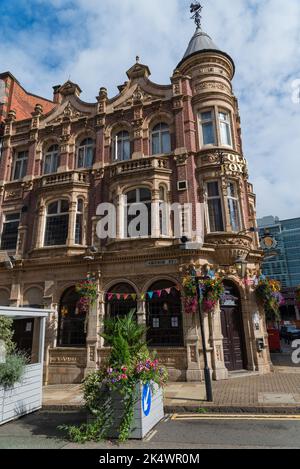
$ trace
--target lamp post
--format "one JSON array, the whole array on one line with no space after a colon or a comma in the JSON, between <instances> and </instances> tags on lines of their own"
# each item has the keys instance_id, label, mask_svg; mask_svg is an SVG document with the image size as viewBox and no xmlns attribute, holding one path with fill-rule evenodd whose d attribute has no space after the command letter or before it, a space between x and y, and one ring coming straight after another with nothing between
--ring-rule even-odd
<instances>
[{"instance_id":1,"label":"lamp post","mask_svg":"<svg viewBox=\"0 0 300 469\"><path fill-rule=\"evenodd\" d=\"M199 283L200 278L198 277L195 269L193 269L191 274L194 280L197 292L198 307L200 323L200 327L202 340L203 353L204 357L204 365L205 363L204 372L205 381L207 400L209 402L213 402L213 397L211 377L211 371L209 367L205 333L203 313L202 304L203 297L202 293L202 289Z\"/></svg>"}]
</instances>

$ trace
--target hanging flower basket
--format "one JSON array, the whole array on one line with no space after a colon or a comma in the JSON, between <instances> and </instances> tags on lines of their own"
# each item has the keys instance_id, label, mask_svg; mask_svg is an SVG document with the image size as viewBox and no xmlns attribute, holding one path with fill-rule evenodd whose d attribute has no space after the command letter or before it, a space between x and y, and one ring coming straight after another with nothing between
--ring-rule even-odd
<instances>
[{"instance_id":1,"label":"hanging flower basket","mask_svg":"<svg viewBox=\"0 0 300 469\"><path fill-rule=\"evenodd\" d=\"M216 278L212 279L209 278L198 281L202 291L202 303L204 312L208 313L214 310L216 306L221 299L225 292L224 285L223 287L222 279ZM188 276L183 279L184 297L185 310L187 314L193 314L197 312L198 305L197 294L197 288L195 284L194 278L192 276Z\"/></svg>"},{"instance_id":2,"label":"hanging flower basket","mask_svg":"<svg viewBox=\"0 0 300 469\"><path fill-rule=\"evenodd\" d=\"M267 319L272 320L280 320L280 308L285 302L283 297L280 291L281 290L281 286L279 282L268 278L260 278L257 286L255 291L257 299L261 303L265 310Z\"/></svg>"},{"instance_id":3,"label":"hanging flower basket","mask_svg":"<svg viewBox=\"0 0 300 469\"><path fill-rule=\"evenodd\" d=\"M88 314L90 306L96 305L97 295L98 295L97 284L94 280L87 279L80 283L76 285L76 292L80 295L80 299L77 304L79 314Z\"/></svg>"}]
</instances>

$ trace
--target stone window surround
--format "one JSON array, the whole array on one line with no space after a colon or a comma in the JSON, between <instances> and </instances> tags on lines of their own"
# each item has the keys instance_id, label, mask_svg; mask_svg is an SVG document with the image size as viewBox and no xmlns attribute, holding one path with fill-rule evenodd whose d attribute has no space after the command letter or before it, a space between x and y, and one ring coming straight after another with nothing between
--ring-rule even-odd
<instances>
[{"instance_id":1,"label":"stone window surround","mask_svg":"<svg viewBox=\"0 0 300 469\"><path fill-rule=\"evenodd\" d=\"M86 195L81 193L75 193L71 195L54 195L46 199L41 199L39 206L38 216L36 230L36 240L34 248L37 249L51 249L60 248L63 246L45 246L44 242L46 226L47 213L47 209L50 204L59 200L68 200L69 204L69 214L68 235L65 247L78 247L79 245L75 243L76 218L78 213L78 200L83 200L83 217L82 240L82 244L79 246L86 247L86 229L88 208Z\"/></svg>"},{"instance_id":2,"label":"stone window surround","mask_svg":"<svg viewBox=\"0 0 300 469\"><path fill-rule=\"evenodd\" d=\"M234 124L233 120L234 110L220 102L216 104L206 105L205 107L197 106L195 110L197 117L198 139L200 150L204 149L208 149L217 147L230 149L237 150L236 137L234 131ZM208 111L212 111L213 116L212 116L214 128L215 136L215 144L203 145L203 137L201 121L201 113L210 112ZM232 145L227 145L221 144L221 140L219 119L219 115L220 111L229 115Z\"/></svg>"},{"instance_id":3,"label":"stone window surround","mask_svg":"<svg viewBox=\"0 0 300 469\"><path fill-rule=\"evenodd\" d=\"M205 213L206 227L207 233L212 233L210 230L209 217L207 199L207 184L211 182L218 182L220 200L221 200L222 217L223 217L224 232L233 232L232 230L228 205L227 190L226 192L226 196L222 189L222 182L220 177L214 177L216 178L211 177L204 180L205 194ZM242 199L241 194L239 190L238 181L228 177L227 182L231 182L235 184L237 194L237 198L239 209L240 226L241 232L245 224L243 219L241 207L242 207Z\"/></svg>"}]
</instances>

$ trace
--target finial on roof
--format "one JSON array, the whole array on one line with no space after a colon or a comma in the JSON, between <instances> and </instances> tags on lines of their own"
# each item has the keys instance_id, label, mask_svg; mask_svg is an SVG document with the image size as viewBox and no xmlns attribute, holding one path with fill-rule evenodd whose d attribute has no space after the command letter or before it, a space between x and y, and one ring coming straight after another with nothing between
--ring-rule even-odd
<instances>
[{"instance_id":1,"label":"finial on roof","mask_svg":"<svg viewBox=\"0 0 300 469\"><path fill-rule=\"evenodd\" d=\"M138 56L136 56L136 62L138 65L140 61L140 57Z\"/></svg>"},{"instance_id":2,"label":"finial on roof","mask_svg":"<svg viewBox=\"0 0 300 469\"><path fill-rule=\"evenodd\" d=\"M192 13L194 15L190 18L194 20L197 27L197 29L201 30L201 22L202 18L201 14L203 7L199 2L195 2L190 5L190 13Z\"/></svg>"}]
</instances>

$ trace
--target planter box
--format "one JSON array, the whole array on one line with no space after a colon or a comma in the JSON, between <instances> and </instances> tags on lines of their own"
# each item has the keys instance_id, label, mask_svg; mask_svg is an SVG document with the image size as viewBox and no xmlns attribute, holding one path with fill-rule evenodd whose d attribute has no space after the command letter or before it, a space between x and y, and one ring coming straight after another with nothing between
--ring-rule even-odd
<instances>
[{"instance_id":1,"label":"planter box","mask_svg":"<svg viewBox=\"0 0 300 469\"><path fill-rule=\"evenodd\" d=\"M25 373L20 383L16 383L13 388L4 389L3 387L0 387L0 425L35 411L41 409L42 405L42 364L26 365Z\"/></svg>"},{"instance_id":2,"label":"planter box","mask_svg":"<svg viewBox=\"0 0 300 469\"><path fill-rule=\"evenodd\" d=\"M137 387L137 401L134 407L134 419L129 439L142 439L164 418L163 391L157 385L153 385L153 391L150 385L145 385L139 384ZM124 407L121 396L115 392L111 394L112 403L111 401L113 417L113 423L108 433L108 438L118 438L118 430L124 411Z\"/></svg>"}]
</instances>

